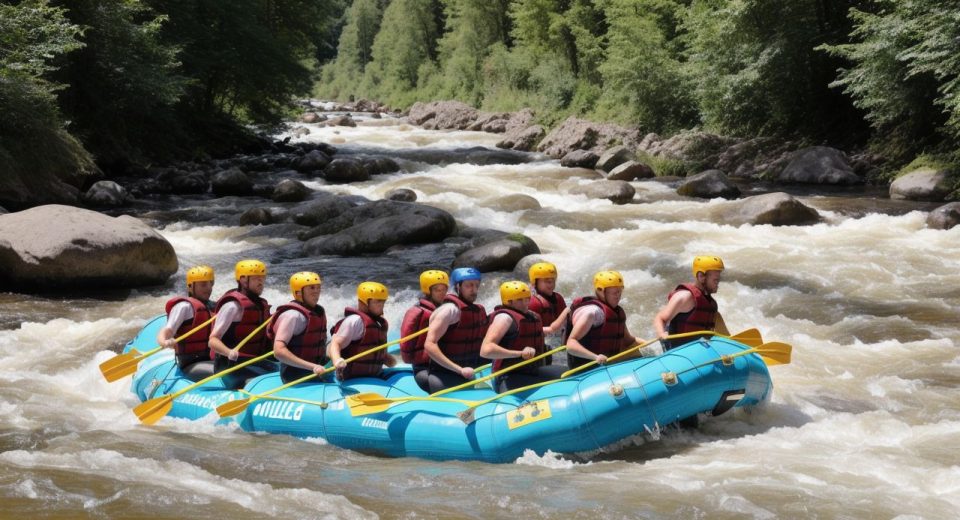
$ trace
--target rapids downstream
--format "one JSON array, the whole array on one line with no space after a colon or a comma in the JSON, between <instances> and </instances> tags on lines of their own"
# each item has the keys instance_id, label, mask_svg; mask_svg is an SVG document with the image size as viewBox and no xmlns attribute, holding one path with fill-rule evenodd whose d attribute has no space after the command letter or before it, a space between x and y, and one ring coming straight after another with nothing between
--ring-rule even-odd
<instances>
[{"instance_id":1,"label":"rapids downstream","mask_svg":"<svg viewBox=\"0 0 960 520\"><path fill-rule=\"evenodd\" d=\"M570 183L584 182L554 161L532 155L525 164L469 164L460 160L463 147L492 147L500 136L475 132L429 132L392 119L360 119L357 128L312 126L304 139L331 142L344 153L380 154L396 158L406 172L376 177L368 182L328 187L321 179L305 182L310 188L377 199L396 187L415 189L419 201L445 209L466 225L526 233L559 268L558 290L568 298L589 293L591 274L606 267L620 270L626 279L625 302L629 328L637 337L652 338L651 319L674 284L688 280L691 257L702 253L719 254L727 266L717 299L731 332L757 326L766 338L794 345L792 365L772 367L775 395L764 408L706 419L697 431L663 428L600 452L569 457L528 455L505 465L378 458L326 445L323 441L247 433L209 421L164 420L154 427L141 426L130 409L137 404L127 381L106 384L97 368L157 314L173 291L184 291L183 272L194 263L210 263L218 273L215 297L231 286L233 262L245 256L264 258L270 268L265 296L274 306L288 299L287 277L307 267L325 276L321 302L333 320L352 299L356 283L372 277L392 289L385 313L394 328L416 297L416 276L421 268L434 267L433 259L390 252L378 258L296 258L301 243L237 224L237 215L254 203L246 199L178 198L136 205L131 211L154 225L175 246L182 269L170 287L94 296L42 297L0 292L0 518L148 517L153 518L799 518L955 518L960 502L960 227L944 232L925 228L927 205L878 199L858 187L842 193L792 192L826 216L823 223L806 227L733 226L711 221L711 207L723 201L688 201L660 181L633 182L638 194L633 204L620 205L566 193ZM517 192L535 197L544 209L507 212L483 201ZM489 309L497 302L496 288L507 272L485 277L480 298Z\"/></svg>"}]
</instances>

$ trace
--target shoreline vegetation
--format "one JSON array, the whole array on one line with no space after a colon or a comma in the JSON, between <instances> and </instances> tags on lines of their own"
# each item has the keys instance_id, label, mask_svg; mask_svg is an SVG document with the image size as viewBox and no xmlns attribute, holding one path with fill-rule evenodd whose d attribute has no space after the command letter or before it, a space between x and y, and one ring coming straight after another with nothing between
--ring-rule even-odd
<instances>
[{"instance_id":1,"label":"shoreline vegetation","mask_svg":"<svg viewBox=\"0 0 960 520\"><path fill-rule=\"evenodd\" d=\"M291 100L308 95L340 101L356 98L377 99L428 128L470 128L504 133L504 148L538 150L561 159L558 150L602 152L620 144L655 175L690 176L715 168L731 176L780 182L811 182L782 174L796 155L818 150L808 161L824 165L813 182L836 184L865 183L884 184L909 176L905 197L949 202L960 197L960 65L960 28L951 22L958 10L930 0L891 1L613 0L381 0L193 2L80 0L0 1L0 192L0 205L12 211L46 203L80 204L84 192L99 180L146 173L152 166L271 151L271 143L249 129L273 127L298 115ZM438 106L451 120L428 114Z\"/></svg>"}]
</instances>

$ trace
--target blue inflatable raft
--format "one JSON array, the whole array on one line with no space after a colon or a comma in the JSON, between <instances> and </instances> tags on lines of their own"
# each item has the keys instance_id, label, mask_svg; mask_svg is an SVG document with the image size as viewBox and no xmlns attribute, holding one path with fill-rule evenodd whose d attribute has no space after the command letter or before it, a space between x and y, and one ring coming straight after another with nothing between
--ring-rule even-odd
<instances>
[{"instance_id":1,"label":"blue inflatable raft","mask_svg":"<svg viewBox=\"0 0 960 520\"><path fill-rule=\"evenodd\" d=\"M624 439L700 413L720 414L734 407L751 406L768 398L772 385L767 367L757 353L742 354L749 346L727 339L697 340L656 357L639 358L605 367L598 367L550 384L475 407L473 418L468 424L456 415L468 406L458 402L404 401L376 413L354 416L346 398L353 394L374 392L387 397L426 396L415 382L408 366L388 369L384 380L366 377L345 383L304 383L254 401L241 414L222 421L237 421L244 430L286 434L307 438L323 438L331 444L348 449L394 457L409 456L442 460L513 461L529 449L541 455L549 450L559 453L593 452ZM278 372L252 379L242 391L226 390L218 378L175 398L169 416L190 419L205 417L221 404L271 390L281 385ZM169 349L143 360L133 377L132 390L142 401L171 394L192 384L179 370ZM124 350L135 348L141 352L154 348L156 335L164 321L162 315L148 323ZM443 397L477 401L496 395L489 388L455 391ZM722 362L721 356L737 355Z\"/></svg>"}]
</instances>

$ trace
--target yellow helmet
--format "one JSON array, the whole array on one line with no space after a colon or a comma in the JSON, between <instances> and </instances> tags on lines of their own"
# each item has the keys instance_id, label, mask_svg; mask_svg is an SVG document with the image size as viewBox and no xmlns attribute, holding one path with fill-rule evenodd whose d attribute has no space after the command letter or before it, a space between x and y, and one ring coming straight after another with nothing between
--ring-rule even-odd
<instances>
[{"instance_id":1,"label":"yellow helmet","mask_svg":"<svg viewBox=\"0 0 960 520\"><path fill-rule=\"evenodd\" d=\"M321 278L317 273L311 272L299 272L292 275L289 280L291 292L295 300L301 301L303 300L302 293L298 298L297 292L302 290L305 286L320 285L322 282Z\"/></svg>"},{"instance_id":2,"label":"yellow helmet","mask_svg":"<svg viewBox=\"0 0 960 520\"><path fill-rule=\"evenodd\" d=\"M609 271L601 271L596 273L593 280L594 290L612 287L617 287L624 288L624 283L622 275L617 271L607 270Z\"/></svg>"},{"instance_id":3,"label":"yellow helmet","mask_svg":"<svg viewBox=\"0 0 960 520\"><path fill-rule=\"evenodd\" d=\"M432 286L436 284L443 284L449 286L449 277L446 272L438 270L428 270L421 274L419 279L421 291L425 294L429 294Z\"/></svg>"},{"instance_id":4,"label":"yellow helmet","mask_svg":"<svg viewBox=\"0 0 960 520\"><path fill-rule=\"evenodd\" d=\"M205 265L191 267L186 273L186 281L187 285L197 282L205 281L214 282L214 271L212 267Z\"/></svg>"},{"instance_id":5,"label":"yellow helmet","mask_svg":"<svg viewBox=\"0 0 960 520\"><path fill-rule=\"evenodd\" d=\"M501 302L505 305L510 301L511 301L523 298L531 298L531 292L528 285L519 281L509 281L501 284L500 289Z\"/></svg>"},{"instance_id":6,"label":"yellow helmet","mask_svg":"<svg viewBox=\"0 0 960 520\"><path fill-rule=\"evenodd\" d=\"M388 297L388 290L386 286L377 282L367 281L358 285L357 290L357 296L359 300L365 304L368 304L369 300L372 299L386 300Z\"/></svg>"},{"instance_id":7,"label":"yellow helmet","mask_svg":"<svg viewBox=\"0 0 960 520\"><path fill-rule=\"evenodd\" d=\"M235 276L237 281L243 276L266 276L267 272L266 266L262 261L251 259L245 259L236 263L235 270Z\"/></svg>"},{"instance_id":8,"label":"yellow helmet","mask_svg":"<svg viewBox=\"0 0 960 520\"><path fill-rule=\"evenodd\" d=\"M699 272L705 272L712 270L717 270L721 271L724 270L724 266L723 262L719 257L713 256L698 256L694 258L692 266L693 276L696 277Z\"/></svg>"},{"instance_id":9,"label":"yellow helmet","mask_svg":"<svg viewBox=\"0 0 960 520\"><path fill-rule=\"evenodd\" d=\"M531 284L535 284L537 279L546 278L557 278L557 270L554 264L547 262L540 262L532 265L529 270L529 278Z\"/></svg>"}]
</instances>

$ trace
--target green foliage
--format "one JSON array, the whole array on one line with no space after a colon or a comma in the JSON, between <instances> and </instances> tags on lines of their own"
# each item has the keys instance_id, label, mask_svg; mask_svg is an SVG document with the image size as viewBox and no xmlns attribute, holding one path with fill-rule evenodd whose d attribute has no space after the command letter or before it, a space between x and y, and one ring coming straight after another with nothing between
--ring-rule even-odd
<instances>
[{"instance_id":1,"label":"green foliage","mask_svg":"<svg viewBox=\"0 0 960 520\"><path fill-rule=\"evenodd\" d=\"M691 165L687 164L681 160L657 156L641 151L637 151L636 155L638 161L651 167L657 177L670 176L684 177L696 169Z\"/></svg>"},{"instance_id":2,"label":"green foliage","mask_svg":"<svg viewBox=\"0 0 960 520\"><path fill-rule=\"evenodd\" d=\"M68 21L62 10L42 1L28 1L12 5L0 2L0 115L0 185L0 199L13 208L20 207L29 191L43 190L44 184L62 179L73 181L94 169L90 157L74 137L63 128L55 94L62 86L48 79L47 75L56 70L54 58L82 47L79 41L80 28Z\"/></svg>"},{"instance_id":3,"label":"green foliage","mask_svg":"<svg viewBox=\"0 0 960 520\"><path fill-rule=\"evenodd\" d=\"M696 113L687 78L665 28L673 27L672 15L679 7L677 3L661 0L607 0L605 13L610 25L607 35L608 44L606 58L600 68L603 79L604 90L598 111L613 120L634 124L652 131L675 131L696 123Z\"/></svg>"},{"instance_id":4,"label":"green foliage","mask_svg":"<svg viewBox=\"0 0 960 520\"><path fill-rule=\"evenodd\" d=\"M817 0L694 0L683 24L689 35L689 72L694 81L698 105L709 128L735 135L804 135L820 137L839 137L858 130L848 122L859 120L847 99L839 98L827 87L837 65L834 58L816 50L817 45L832 42L846 34L849 23L843 13L853 1L825 4Z\"/></svg>"},{"instance_id":5,"label":"green foliage","mask_svg":"<svg viewBox=\"0 0 960 520\"><path fill-rule=\"evenodd\" d=\"M497 43L510 44L510 21L507 14L510 0L443 0L446 23L445 32L439 43L439 58L442 76L439 80L439 95L463 100L479 106L483 96L483 85L482 68L491 47Z\"/></svg>"},{"instance_id":6,"label":"green foliage","mask_svg":"<svg viewBox=\"0 0 960 520\"><path fill-rule=\"evenodd\" d=\"M839 70L839 77L832 84L851 96L875 130L879 147L899 158L908 157L931 144L939 131L949 135L955 146L960 140L960 27L960 12L956 7L929 0L886 1L880 0L876 12L852 9L849 15L855 26L851 34L853 42L821 47L829 53L849 60L853 65Z\"/></svg>"},{"instance_id":7,"label":"green foliage","mask_svg":"<svg viewBox=\"0 0 960 520\"><path fill-rule=\"evenodd\" d=\"M60 94L60 105L67 118L71 120L78 135L102 166L109 168L132 161L139 161L157 149L168 148L168 142L176 133L171 115L187 84L187 79L178 73L177 47L162 43L159 34L166 17L157 15L139 1L65 0L61 2L72 22L83 28L83 48L64 57L56 77L69 87Z\"/></svg>"},{"instance_id":8,"label":"green foliage","mask_svg":"<svg viewBox=\"0 0 960 520\"><path fill-rule=\"evenodd\" d=\"M438 9L440 3L427 0L393 0L384 11L381 28L372 45L372 60L366 69L366 83L374 96L389 103L395 103L404 99L404 94L415 88L420 81L421 65L435 59L437 54L436 44L439 36L439 31L434 14Z\"/></svg>"},{"instance_id":9,"label":"green foliage","mask_svg":"<svg viewBox=\"0 0 960 520\"><path fill-rule=\"evenodd\" d=\"M341 99L353 94L365 95L365 92L358 92L367 64L373 59L373 45L380 28L383 13L380 0L355 0L345 13L345 22L337 48L337 55L335 60L324 67L321 74L321 83L318 90L318 94L336 99Z\"/></svg>"}]
</instances>

